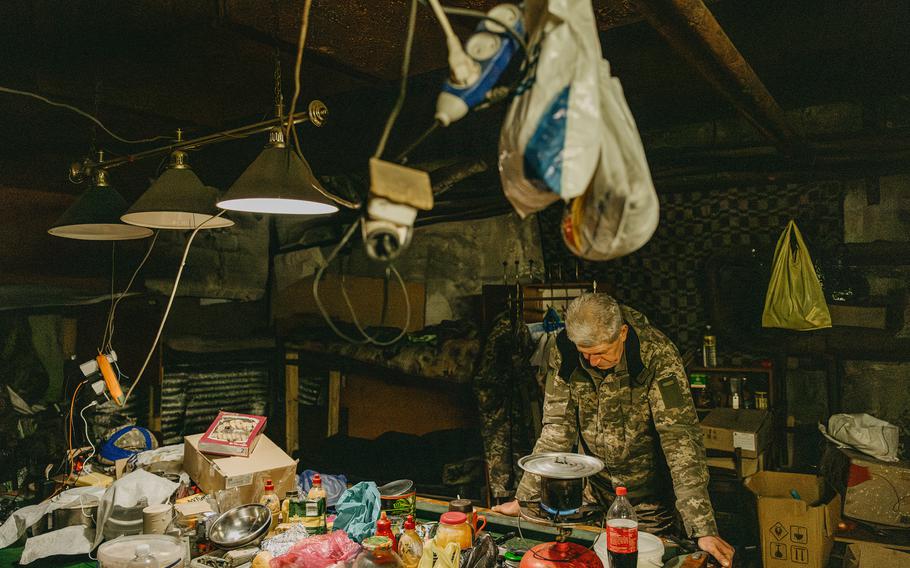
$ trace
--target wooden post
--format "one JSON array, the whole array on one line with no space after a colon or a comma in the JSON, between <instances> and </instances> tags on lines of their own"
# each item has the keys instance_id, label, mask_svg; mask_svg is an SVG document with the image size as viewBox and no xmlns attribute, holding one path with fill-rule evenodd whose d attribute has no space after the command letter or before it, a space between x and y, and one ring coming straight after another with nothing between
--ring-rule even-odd
<instances>
[{"instance_id":1,"label":"wooden post","mask_svg":"<svg viewBox=\"0 0 910 568\"><path fill-rule=\"evenodd\" d=\"M340 428L340 401L342 376L340 371L334 370L329 372L328 397L328 403L327 436L330 437L338 433Z\"/></svg>"},{"instance_id":2,"label":"wooden post","mask_svg":"<svg viewBox=\"0 0 910 568\"><path fill-rule=\"evenodd\" d=\"M299 448L299 426L298 419L299 403L298 399L299 389L299 368L298 364L299 354L295 351L288 350L286 354L285 377L285 451L292 456Z\"/></svg>"}]
</instances>

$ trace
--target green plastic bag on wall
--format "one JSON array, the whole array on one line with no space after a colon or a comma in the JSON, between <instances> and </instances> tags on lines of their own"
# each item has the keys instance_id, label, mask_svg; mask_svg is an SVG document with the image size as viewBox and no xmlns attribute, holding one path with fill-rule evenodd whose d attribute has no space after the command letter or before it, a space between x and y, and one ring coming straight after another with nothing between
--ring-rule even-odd
<instances>
[{"instance_id":1,"label":"green plastic bag on wall","mask_svg":"<svg viewBox=\"0 0 910 568\"><path fill-rule=\"evenodd\" d=\"M813 330L831 327L831 319L822 288L816 273L808 250L795 221L791 220L777 242L774 256L771 277L767 291L762 319L762 326L803 331Z\"/></svg>"}]
</instances>

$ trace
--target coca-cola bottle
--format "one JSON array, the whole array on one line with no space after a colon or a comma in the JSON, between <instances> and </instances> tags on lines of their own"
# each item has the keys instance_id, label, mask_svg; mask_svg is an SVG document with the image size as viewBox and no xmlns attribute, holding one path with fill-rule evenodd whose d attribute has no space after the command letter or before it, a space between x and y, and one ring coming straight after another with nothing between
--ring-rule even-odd
<instances>
[{"instance_id":1,"label":"coca-cola bottle","mask_svg":"<svg viewBox=\"0 0 910 568\"><path fill-rule=\"evenodd\" d=\"M638 555L638 522L633 508L626 496L628 490L620 485L616 490L616 498L607 513L606 532L608 554L611 568L636 568Z\"/></svg>"}]
</instances>

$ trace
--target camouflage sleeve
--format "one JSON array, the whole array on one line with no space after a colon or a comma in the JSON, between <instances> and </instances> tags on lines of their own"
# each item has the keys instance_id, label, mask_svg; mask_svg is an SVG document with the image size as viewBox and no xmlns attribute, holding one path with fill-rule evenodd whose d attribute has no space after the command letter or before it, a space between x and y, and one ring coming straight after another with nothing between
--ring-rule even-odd
<instances>
[{"instance_id":1,"label":"camouflage sleeve","mask_svg":"<svg viewBox=\"0 0 910 568\"><path fill-rule=\"evenodd\" d=\"M559 351L554 341L548 356L548 367L543 414L543 428L533 450L533 454L549 452L564 452L571 451L577 439L576 408L569 385L559 374L560 360ZM522 501L533 500L539 498L539 477L525 472L516 492L516 498Z\"/></svg>"},{"instance_id":2,"label":"camouflage sleeve","mask_svg":"<svg viewBox=\"0 0 910 568\"><path fill-rule=\"evenodd\" d=\"M702 436L685 372L677 348L662 333L656 342L649 366L656 372L649 393L650 404L654 421L671 475L676 499L676 506L681 516L688 534L692 538L718 535L713 510L707 490L709 478Z\"/></svg>"}]
</instances>

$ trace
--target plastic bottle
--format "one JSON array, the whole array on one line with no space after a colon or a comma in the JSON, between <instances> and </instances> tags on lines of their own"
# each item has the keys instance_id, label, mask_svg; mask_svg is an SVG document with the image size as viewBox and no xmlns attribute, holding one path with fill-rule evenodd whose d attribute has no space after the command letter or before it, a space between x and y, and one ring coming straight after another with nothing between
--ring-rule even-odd
<instances>
[{"instance_id":1,"label":"plastic bottle","mask_svg":"<svg viewBox=\"0 0 910 568\"><path fill-rule=\"evenodd\" d=\"M403 531L399 537L397 549L398 553L405 568L417 568L423 552L423 542L416 530L416 525L412 515L408 515L403 526Z\"/></svg>"},{"instance_id":2,"label":"plastic bottle","mask_svg":"<svg viewBox=\"0 0 910 568\"><path fill-rule=\"evenodd\" d=\"M716 336L711 333L711 326L707 325L703 340L703 366L707 368L712 368L717 366L717 343Z\"/></svg>"},{"instance_id":3,"label":"plastic bottle","mask_svg":"<svg viewBox=\"0 0 910 568\"><path fill-rule=\"evenodd\" d=\"M135 549L135 557L127 563L126 568L159 568L160 566L156 558L151 554L149 544L138 544Z\"/></svg>"},{"instance_id":4,"label":"plastic bottle","mask_svg":"<svg viewBox=\"0 0 910 568\"><path fill-rule=\"evenodd\" d=\"M620 485L616 490L616 498L608 511L606 527L607 546L611 568L636 568L638 559L638 524L634 509L626 497L627 489Z\"/></svg>"},{"instance_id":5,"label":"plastic bottle","mask_svg":"<svg viewBox=\"0 0 910 568\"><path fill-rule=\"evenodd\" d=\"M384 536L389 538L391 542L391 546L392 550L397 550L397 542L391 528L391 522L388 518L385 511L382 511L380 517L376 522L376 527L375 536Z\"/></svg>"},{"instance_id":6,"label":"plastic bottle","mask_svg":"<svg viewBox=\"0 0 910 568\"><path fill-rule=\"evenodd\" d=\"M326 492L322 486L321 479L318 473L313 478L311 487L303 504L302 521L309 534L325 534L327 531L326 514Z\"/></svg>"},{"instance_id":7,"label":"plastic bottle","mask_svg":"<svg viewBox=\"0 0 910 568\"><path fill-rule=\"evenodd\" d=\"M271 525L269 532L273 531L278 527L281 508L281 504L279 499L274 490L274 486L271 479L265 479L264 492L260 499L260 504L264 505L270 510L271 516Z\"/></svg>"}]
</instances>

